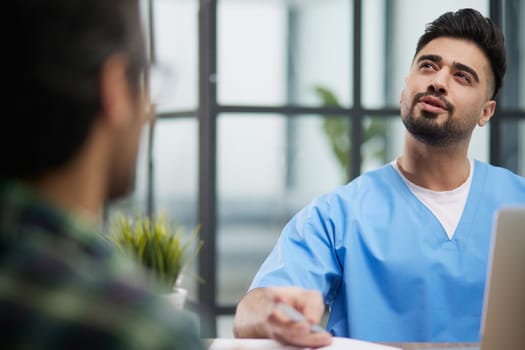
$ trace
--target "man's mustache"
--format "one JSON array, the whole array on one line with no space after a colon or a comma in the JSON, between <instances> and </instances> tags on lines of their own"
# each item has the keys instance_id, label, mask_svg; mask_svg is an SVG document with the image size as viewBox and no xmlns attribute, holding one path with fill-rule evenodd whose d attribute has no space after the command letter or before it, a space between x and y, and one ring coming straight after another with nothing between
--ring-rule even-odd
<instances>
[{"instance_id":1,"label":"man's mustache","mask_svg":"<svg viewBox=\"0 0 525 350\"><path fill-rule=\"evenodd\" d=\"M455 109L455 107L448 101L444 98L442 94L430 91L429 92L419 93L418 93L414 96L413 103L412 107L413 107L418 103L421 98L427 96L431 96L438 99L445 105L447 110L449 114L453 114Z\"/></svg>"}]
</instances>

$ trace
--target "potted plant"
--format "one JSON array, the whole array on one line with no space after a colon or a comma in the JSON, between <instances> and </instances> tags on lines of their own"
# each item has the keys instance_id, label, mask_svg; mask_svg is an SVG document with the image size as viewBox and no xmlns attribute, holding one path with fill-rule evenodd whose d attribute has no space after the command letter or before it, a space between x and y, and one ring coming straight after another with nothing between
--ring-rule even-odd
<instances>
[{"instance_id":1,"label":"potted plant","mask_svg":"<svg viewBox=\"0 0 525 350\"><path fill-rule=\"evenodd\" d=\"M182 225L177 225L165 213L152 218L147 216L139 215L132 217L118 212L110 222L108 238L125 254L129 256L145 268L155 291L162 293L179 308L183 307L187 292L181 285L182 279L191 263L195 258L203 243L198 237L199 227L198 225L188 234Z\"/></svg>"},{"instance_id":2,"label":"potted plant","mask_svg":"<svg viewBox=\"0 0 525 350\"><path fill-rule=\"evenodd\" d=\"M345 182L350 180L347 176L347 172L352 161L352 151L349 136L352 125L350 118L336 115L323 115L323 129L330 143L331 148L345 176ZM387 133L388 125L386 119L372 118L367 122L363 124L363 137L362 144L364 147L369 146L371 151L366 154L371 159L377 160L383 163L387 160L386 148L382 146L387 143ZM321 107L342 107L335 93L329 89L323 86L315 86L314 90L317 95L322 101Z\"/></svg>"}]
</instances>

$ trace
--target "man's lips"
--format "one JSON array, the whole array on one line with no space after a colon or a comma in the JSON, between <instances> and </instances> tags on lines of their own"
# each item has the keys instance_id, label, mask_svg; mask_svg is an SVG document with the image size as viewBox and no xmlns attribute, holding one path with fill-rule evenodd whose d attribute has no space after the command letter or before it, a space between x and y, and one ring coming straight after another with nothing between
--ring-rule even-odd
<instances>
[{"instance_id":1,"label":"man's lips","mask_svg":"<svg viewBox=\"0 0 525 350\"><path fill-rule=\"evenodd\" d=\"M440 99L436 97L427 95L422 97L418 100L418 101L422 109L429 112L434 113L442 113L447 111L448 109L446 103L445 103Z\"/></svg>"}]
</instances>

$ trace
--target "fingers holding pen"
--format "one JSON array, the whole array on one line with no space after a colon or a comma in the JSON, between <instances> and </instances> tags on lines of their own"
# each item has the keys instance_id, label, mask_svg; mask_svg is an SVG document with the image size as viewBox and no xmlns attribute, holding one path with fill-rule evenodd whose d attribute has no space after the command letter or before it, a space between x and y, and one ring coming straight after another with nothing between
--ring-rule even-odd
<instances>
[{"instance_id":1,"label":"fingers holding pen","mask_svg":"<svg viewBox=\"0 0 525 350\"><path fill-rule=\"evenodd\" d=\"M283 343L309 347L315 347L327 345L331 343L332 338L331 334L318 325L322 317L324 310L324 304L322 296L319 292L292 287L285 287L281 288L273 288L268 292L271 292L274 305L272 310L268 317L267 321L270 328L271 337Z\"/></svg>"},{"instance_id":2,"label":"fingers holding pen","mask_svg":"<svg viewBox=\"0 0 525 350\"><path fill-rule=\"evenodd\" d=\"M292 307L304 316L310 323L315 324L320 322L324 312L325 308L323 297L321 293L315 290L307 290L295 287L284 287L280 288L269 288L269 291L272 293L274 302L288 305Z\"/></svg>"},{"instance_id":3,"label":"fingers holding pen","mask_svg":"<svg viewBox=\"0 0 525 350\"><path fill-rule=\"evenodd\" d=\"M329 333L324 330L320 332L312 332L310 323L305 320L303 321L295 321L281 311L276 309L270 316L268 320L271 328L271 337L282 343L287 344L304 347L318 347L327 345L331 343L332 337Z\"/></svg>"}]
</instances>

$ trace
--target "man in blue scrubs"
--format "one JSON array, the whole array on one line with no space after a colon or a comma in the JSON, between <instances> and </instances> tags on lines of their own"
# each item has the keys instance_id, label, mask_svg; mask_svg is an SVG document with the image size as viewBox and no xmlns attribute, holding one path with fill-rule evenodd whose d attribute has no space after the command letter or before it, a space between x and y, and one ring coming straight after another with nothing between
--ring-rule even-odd
<instances>
[{"instance_id":1,"label":"man in blue scrubs","mask_svg":"<svg viewBox=\"0 0 525 350\"><path fill-rule=\"evenodd\" d=\"M478 341L493 218L497 209L505 205L525 204L525 179L507 170L467 158L473 128L485 126L494 114L496 103L494 99L500 89L506 66L502 32L490 21L472 8L444 14L429 24L418 43L410 71L400 97L401 117L407 130L404 151L400 157L379 169L364 174L348 184L316 199L294 216L284 229L276 245L258 272L248 292L238 305L234 323L234 332L237 337L266 337L301 346L320 346L330 343L332 335L375 341L392 341L473 342ZM306 317L304 322L295 322L274 305L278 302L289 304ZM319 323L324 312L324 305L328 305L330 313L326 332L310 332L311 324Z\"/></svg>"}]
</instances>

